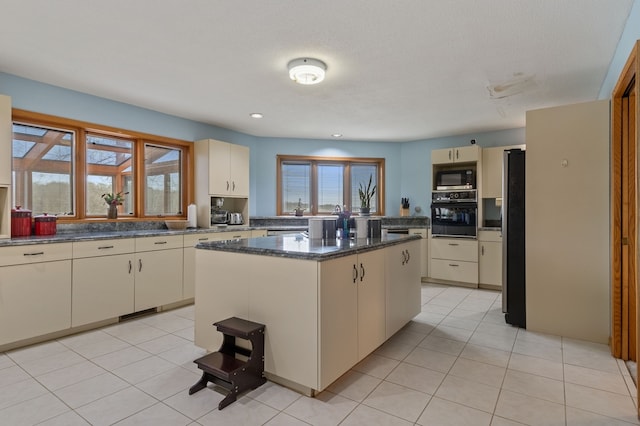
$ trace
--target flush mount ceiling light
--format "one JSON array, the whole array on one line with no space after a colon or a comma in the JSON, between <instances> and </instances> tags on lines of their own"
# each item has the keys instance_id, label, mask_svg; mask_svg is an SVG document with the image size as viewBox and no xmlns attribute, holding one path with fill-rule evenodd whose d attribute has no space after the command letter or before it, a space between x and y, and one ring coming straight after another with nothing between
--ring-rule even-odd
<instances>
[{"instance_id":1,"label":"flush mount ceiling light","mask_svg":"<svg viewBox=\"0 0 640 426\"><path fill-rule=\"evenodd\" d=\"M326 65L320 60L309 58L298 58L300 59L295 59L289 62L288 66L290 79L300 84L307 85L317 84L324 80L325 75Z\"/></svg>"},{"instance_id":2,"label":"flush mount ceiling light","mask_svg":"<svg viewBox=\"0 0 640 426\"><path fill-rule=\"evenodd\" d=\"M261 113L251 113L250 116L252 118L258 119L263 118L263 114Z\"/></svg>"}]
</instances>

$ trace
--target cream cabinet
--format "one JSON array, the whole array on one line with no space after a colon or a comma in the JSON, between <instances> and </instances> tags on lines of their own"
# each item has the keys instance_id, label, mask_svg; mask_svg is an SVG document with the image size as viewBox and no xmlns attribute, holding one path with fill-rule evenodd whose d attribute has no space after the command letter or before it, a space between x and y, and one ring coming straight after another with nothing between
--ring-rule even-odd
<instances>
[{"instance_id":1,"label":"cream cabinet","mask_svg":"<svg viewBox=\"0 0 640 426\"><path fill-rule=\"evenodd\" d=\"M480 148L476 145L468 145L470 146L452 148L431 150L431 160L432 164L447 164L456 163L477 162L480 158Z\"/></svg>"},{"instance_id":2,"label":"cream cabinet","mask_svg":"<svg viewBox=\"0 0 640 426\"><path fill-rule=\"evenodd\" d=\"M6 239L11 237L11 226L10 222L11 208L11 200L12 196L11 192L12 152L12 121L11 98L4 95L0 95L0 239Z\"/></svg>"},{"instance_id":3,"label":"cream cabinet","mask_svg":"<svg viewBox=\"0 0 640 426\"><path fill-rule=\"evenodd\" d=\"M421 250L422 240L414 240L406 243L385 248L386 300L386 336L388 339L421 311L421 282L420 278L421 260Z\"/></svg>"},{"instance_id":4,"label":"cream cabinet","mask_svg":"<svg viewBox=\"0 0 640 426\"><path fill-rule=\"evenodd\" d=\"M385 253L383 249L369 252L358 254L356 268L358 273L356 281L357 287L357 324L358 360L362 360L386 340L386 314L385 310L386 304L385 298L387 297L385 283ZM404 283L401 277L399 281Z\"/></svg>"},{"instance_id":5,"label":"cream cabinet","mask_svg":"<svg viewBox=\"0 0 640 426\"><path fill-rule=\"evenodd\" d=\"M73 251L74 255L73 266L72 315L72 326L75 327L125 315L134 312L134 293L135 279L134 260L135 242L133 238L123 239L73 242Z\"/></svg>"},{"instance_id":6,"label":"cream cabinet","mask_svg":"<svg viewBox=\"0 0 640 426\"><path fill-rule=\"evenodd\" d=\"M502 284L502 239L500 231L484 231L480 230L478 235L479 253L479 286L495 289L501 288Z\"/></svg>"},{"instance_id":7,"label":"cream cabinet","mask_svg":"<svg viewBox=\"0 0 640 426\"><path fill-rule=\"evenodd\" d=\"M210 139L196 142L196 156L203 156L207 164L206 177L209 186L208 190L208 194L217 196L228 197L248 197L249 193L249 148L244 146L227 143ZM198 169L198 179L205 178Z\"/></svg>"},{"instance_id":8,"label":"cream cabinet","mask_svg":"<svg viewBox=\"0 0 640 426\"><path fill-rule=\"evenodd\" d=\"M502 176L503 156L505 150L518 148L521 149L525 149L525 145L513 145L507 146L486 148L482 149L482 198L502 198Z\"/></svg>"},{"instance_id":9,"label":"cream cabinet","mask_svg":"<svg viewBox=\"0 0 640 426\"><path fill-rule=\"evenodd\" d=\"M478 244L477 240L470 240L458 238L447 238L433 237L431 241L430 259L431 257L430 274L432 280L463 283L467 285L477 286L478 282Z\"/></svg>"},{"instance_id":10,"label":"cream cabinet","mask_svg":"<svg viewBox=\"0 0 640 426\"><path fill-rule=\"evenodd\" d=\"M409 228L409 235L420 235L422 239L420 241L420 248L421 252L420 263L420 273L421 277L427 278L429 274L428 273L428 266L429 262L428 255L428 230L425 228Z\"/></svg>"},{"instance_id":11,"label":"cream cabinet","mask_svg":"<svg viewBox=\"0 0 640 426\"><path fill-rule=\"evenodd\" d=\"M72 247L70 243L61 244L42 244L0 248L0 346L54 332L71 328Z\"/></svg>"},{"instance_id":12,"label":"cream cabinet","mask_svg":"<svg viewBox=\"0 0 640 426\"><path fill-rule=\"evenodd\" d=\"M135 239L136 251L134 263L135 279L134 310L138 311L177 302L183 299L182 295L183 279L183 235L170 235L168 236L144 237Z\"/></svg>"}]
</instances>

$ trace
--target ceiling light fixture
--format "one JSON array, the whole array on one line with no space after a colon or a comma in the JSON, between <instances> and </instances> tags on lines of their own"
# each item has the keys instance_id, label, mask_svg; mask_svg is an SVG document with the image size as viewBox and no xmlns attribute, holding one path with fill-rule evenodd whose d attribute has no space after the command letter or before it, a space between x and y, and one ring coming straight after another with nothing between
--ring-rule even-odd
<instances>
[{"instance_id":1,"label":"ceiling light fixture","mask_svg":"<svg viewBox=\"0 0 640 426\"><path fill-rule=\"evenodd\" d=\"M331 135L333 138L341 138L343 135L339 133L335 133Z\"/></svg>"},{"instance_id":2,"label":"ceiling light fixture","mask_svg":"<svg viewBox=\"0 0 640 426\"><path fill-rule=\"evenodd\" d=\"M319 60L310 58L298 58L289 62L288 66L290 79L300 84L307 85L317 84L325 79L326 64Z\"/></svg>"},{"instance_id":3,"label":"ceiling light fixture","mask_svg":"<svg viewBox=\"0 0 640 426\"><path fill-rule=\"evenodd\" d=\"M263 114L261 113L251 113L250 116L252 118L258 119L263 118Z\"/></svg>"}]
</instances>

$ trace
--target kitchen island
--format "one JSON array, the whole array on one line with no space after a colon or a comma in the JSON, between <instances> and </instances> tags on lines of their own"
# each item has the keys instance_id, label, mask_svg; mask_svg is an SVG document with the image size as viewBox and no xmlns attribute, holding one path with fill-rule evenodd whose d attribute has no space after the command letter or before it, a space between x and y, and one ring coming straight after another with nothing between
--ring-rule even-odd
<instances>
[{"instance_id":1,"label":"kitchen island","mask_svg":"<svg viewBox=\"0 0 640 426\"><path fill-rule=\"evenodd\" d=\"M234 316L265 324L265 374L269 379L309 395L324 389L389 338L420 312L420 237L411 235L391 235L376 239L314 240L299 234L200 243L196 248L195 344L210 351L218 350L223 336L216 332L212 323Z\"/></svg>"}]
</instances>

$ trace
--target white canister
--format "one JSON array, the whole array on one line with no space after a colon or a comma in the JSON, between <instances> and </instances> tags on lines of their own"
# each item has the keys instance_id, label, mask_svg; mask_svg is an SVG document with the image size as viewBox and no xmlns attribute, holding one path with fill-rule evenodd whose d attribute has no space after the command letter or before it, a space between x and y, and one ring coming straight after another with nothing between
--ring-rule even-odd
<instances>
[{"instance_id":1,"label":"white canister","mask_svg":"<svg viewBox=\"0 0 640 426\"><path fill-rule=\"evenodd\" d=\"M197 209L196 204L191 204L188 206L187 215L187 220L188 222L187 227L190 228L197 228Z\"/></svg>"},{"instance_id":2,"label":"white canister","mask_svg":"<svg viewBox=\"0 0 640 426\"><path fill-rule=\"evenodd\" d=\"M357 217L356 219L355 217L356 237L358 239L366 239L368 235L368 223L369 219L365 217Z\"/></svg>"},{"instance_id":3,"label":"white canister","mask_svg":"<svg viewBox=\"0 0 640 426\"><path fill-rule=\"evenodd\" d=\"M308 223L308 233L310 239L323 239L323 218L309 218Z\"/></svg>"}]
</instances>

